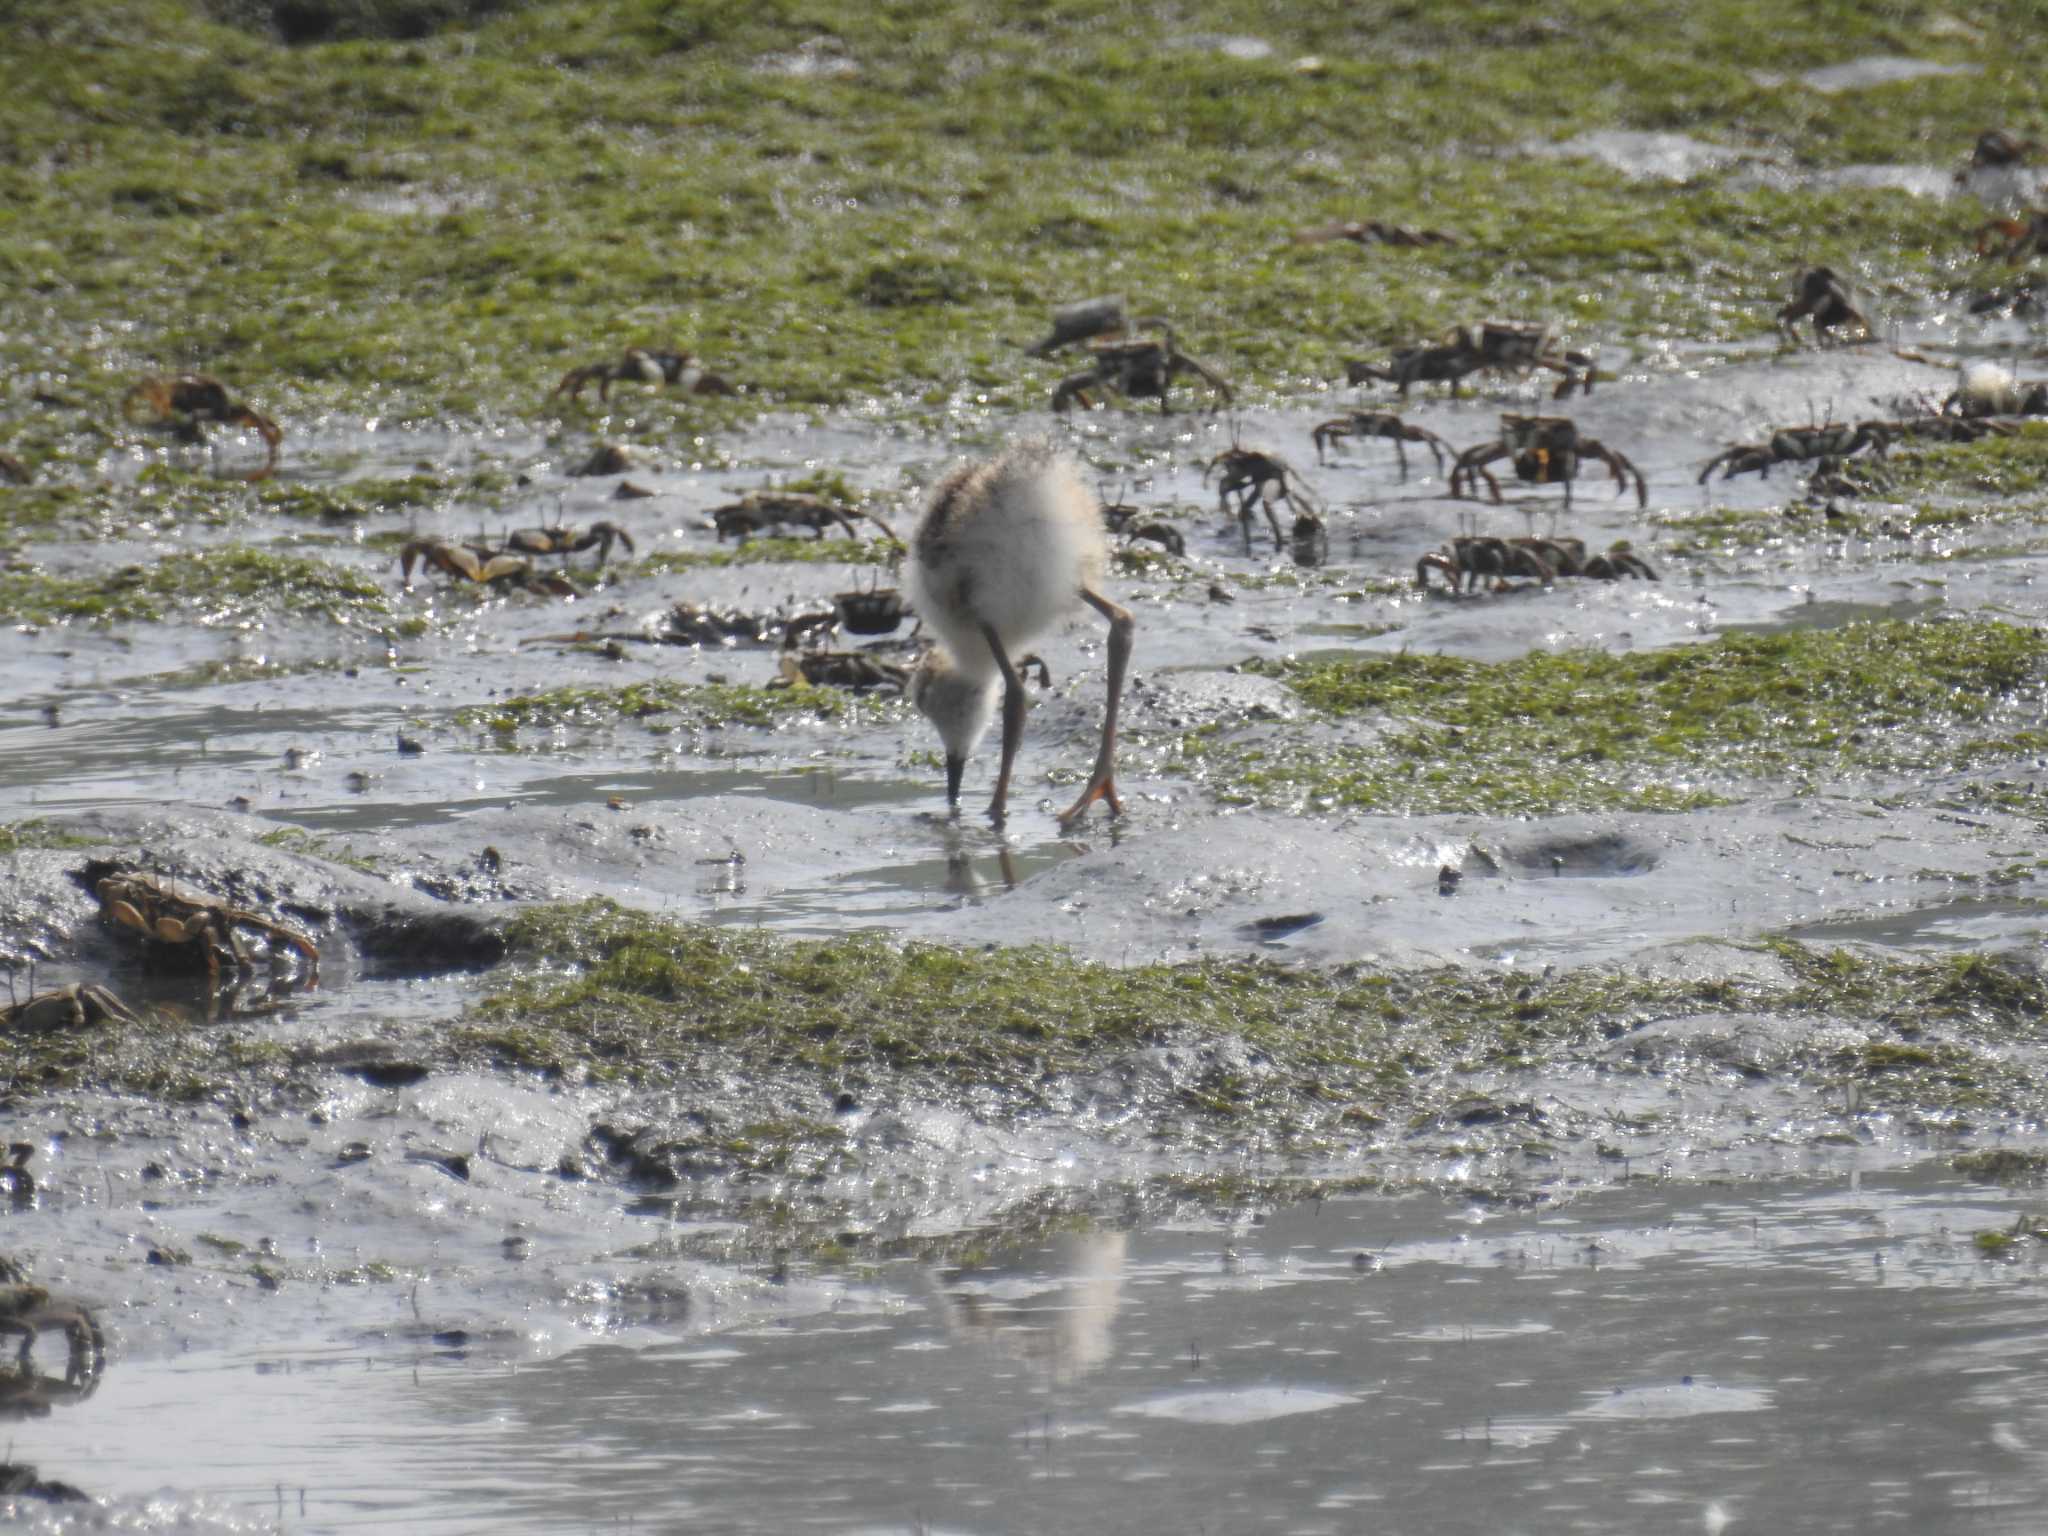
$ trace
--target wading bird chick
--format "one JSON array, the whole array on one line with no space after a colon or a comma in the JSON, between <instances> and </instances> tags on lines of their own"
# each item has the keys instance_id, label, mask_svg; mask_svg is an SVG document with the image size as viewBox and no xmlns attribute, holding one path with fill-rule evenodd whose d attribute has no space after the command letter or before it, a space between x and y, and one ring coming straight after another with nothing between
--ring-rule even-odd
<instances>
[{"instance_id":1,"label":"wading bird chick","mask_svg":"<svg viewBox=\"0 0 2048 1536\"><path fill-rule=\"evenodd\" d=\"M1000 825L1027 706L1016 656L1081 601L1109 620L1108 695L1098 755L1089 784L1059 819L1068 826L1099 798L1120 814L1113 773L1119 701L1132 645L1133 616L1098 590L1108 554L1100 511L1072 463L1047 443L1035 440L1016 443L991 460L956 470L937 485L915 534L904 581L911 605L940 638L913 674L909 696L942 735L946 757L948 803L957 807L965 761L990 725L1001 697L1002 748L989 816Z\"/></svg>"}]
</instances>

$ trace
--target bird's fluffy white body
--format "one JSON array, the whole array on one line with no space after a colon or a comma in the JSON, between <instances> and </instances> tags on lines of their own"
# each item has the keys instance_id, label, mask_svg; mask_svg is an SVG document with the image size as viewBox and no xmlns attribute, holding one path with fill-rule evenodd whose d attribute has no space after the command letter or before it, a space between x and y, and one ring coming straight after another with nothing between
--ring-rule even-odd
<instances>
[{"instance_id":1,"label":"bird's fluffy white body","mask_svg":"<svg viewBox=\"0 0 2048 1536\"><path fill-rule=\"evenodd\" d=\"M1097 503L1070 460L1044 441L1015 444L992 460L955 471L939 484L914 536L904 582L911 606L936 633L958 672L993 683L999 672L981 626L993 628L1011 658L1078 604L1083 586L1098 586L1107 560L1107 543Z\"/></svg>"},{"instance_id":2,"label":"bird's fluffy white body","mask_svg":"<svg viewBox=\"0 0 2048 1536\"><path fill-rule=\"evenodd\" d=\"M1966 412L2005 414L2021 410L2023 396L2016 377L2011 370L1993 361L1980 359L1961 363L1958 368L1958 387L1951 399L1959 403Z\"/></svg>"}]
</instances>

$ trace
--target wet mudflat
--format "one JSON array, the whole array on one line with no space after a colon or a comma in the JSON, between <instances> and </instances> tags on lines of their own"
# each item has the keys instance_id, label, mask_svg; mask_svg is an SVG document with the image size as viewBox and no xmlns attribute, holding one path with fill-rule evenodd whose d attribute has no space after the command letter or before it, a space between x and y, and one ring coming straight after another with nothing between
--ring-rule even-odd
<instances>
[{"instance_id":1,"label":"wet mudflat","mask_svg":"<svg viewBox=\"0 0 2048 1536\"><path fill-rule=\"evenodd\" d=\"M1134 1231L1088 1227L955 1266L891 1265L857 1279L769 1284L697 1321L620 1319L602 1344L549 1337L532 1323L495 1339L442 1330L310 1347L262 1340L193 1356L145 1355L122 1363L90 1408L32 1431L40 1458L103 1471L106 1492L141 1525L144 1496L174 1487L195 1529L326 1531L385 1525L427 1531L657 1529L1014 1532L1108 1530L1414 1531L1740 1529L2031 1530L2042 1486L2040 1266L1989 1241L2040 1219L2030 1199L1922 1170L1856 1174L1851 1157L1827 1176L1610 1190L1546 1211L1460 1209L1439 1199L1333 1200L1236 1223L1181 1219Z\"/></svg>"},{"instance_id":2,"label":"wet mudflat","mask_svg":"<svg viewBox=\"0 0 2048 1536\"><path fill-rule=\"evenodd\" d=\"M0 434L30 483L1 487L0 948L26 984L104 986L137 1012L8 1035L5 1256L103 1321L105 1373L74 1380L55 1329L0 1384L11 1456L101 1502L9 1508L42 1530L1300 1531L2030 1529L2047 1485L2036 1446L2044 1053L2048 485L2042 430L1854 458L1847 488L1809 491L1807 463L1698 484L1710 458L1783 427L1923 414L1984 358L2039 375L2038 322L1969 313L1970 293L2015 274L1969 252L1979 222L2040 201L2040 162L1956 172L1976 132L2031 102L2033 17L1776 16L1765 47L1736 0L1688 16L1689 41L1604 11L1439 22L1217 12L1203 31L1134 12L1061 37L969 8L822 37L770 7L674 32L675 8L618 8L616 38L546 5L414 43L287 47L153 0L35 12L42 45L110 88L29 81L0 227L0 349L15 367ZM932 735L895 693L794 685L782 633L894 578L877 528L721 537L715 509L794 485L908 530L927 488L958 462L1023 433L1053 436L1161 538L1120 538L1110 589L1138 618L1116 820L1056 826L1094 751L1105 636L1085 617L1047 637L1007 826L980 817L989 753L948 817ZM1237 409L1046 411L1072 360L1023 357L1050 304L1117 287L1238 382ZM1605 477L1456 501L1428 448L1354 436L1319 463L1311 431L1356 407L1394 409L1460 451L1497 436L1503 412L1560 412L1643 471L1646 507ZM1345 364L1489 315L1549 322L1597 358L1593 394L1553 403L1548 379L1484 378L1467 398L1336 385ZM95 887L135 871L181 879L274 925L234 991L143 949ZM1422 558L1470 530L1623 541L1660 579L1524 581L1452 595ZM280 473L246 426L182 447L123 411L139 372L219 369L285 425ZM542 562L555 590L491 589L398 562L409 544L606 523L626 539ZM1291 540L1220 512L1211 461L1238 443L1285 457L1322 524ZM1880 334L1828 350L1780 346L1768 322L1799 264L1852 273ZM710 401L630 379L571 400L548 387L627 344L698 346L751 393ZM1425 250L1292 237L1364 214L1455 233ZM190 98L128 73L197 39L222 57ZM921 642L814 629L885 670ZM233 319L175 274L232 270ZM733 632L676 643L677 603ZM318 942L318 985L289 955L285 928Z\"/></svg>"},{"instance_id":3,"label":"wet mudflat","mask_svg":"<svg viewBox=\"0 0 2048 1536\"><path fill-rule=\"evenodd\" d=\"M1862 403L1939 384L1942 373L1876 349L1651 366L1608 385L1576 413L1640 464L1651 510L1582 486L1567 527L1594 543L1629 537L1661 582L1562 583L1456 597L1413 587L1413 561L1475 518L1495 528L1564 520L1553 496L1476 507L1368 445L1300 472L1324 496L1330 545L1316 564L1258 544L1217 514L1201 466L1231 429L1201 416L1089 415L1068 431L1075 451L1173 519L1187 555L1133 561L1117 587L1141 618L1125 773L1129 815L1062 836L1051 819L1086 758L1101 686L1100 637L1080 623L1046 647L1055 687L1036 702L1018 809L1003 832L944 814L922 724L886 697L762 722L707 713L635 717L608 702L633 683L758 689L776 676L771 648L629 646L624 660L545 638L631 624L679 599L799 610L887 576L865 549L852 558L662 568L662 553L718 553L702 511L754 479L803 470L805 432L784 424L725 445L726 467L638 474L656 495L603 503L601 488L538 477L538 507L571 522L604 513L638 542L574 601L399 588L388 545L340 540L325 556L423 616L413 633L291 620L212 626L182 611L138 629L51 626L18 637L22 696L0 736L9 797L71 844L14 854L45 978L105 976L139 1001L189 986L136 968L66 874L107 851L179 871L253 875L282 902L329 914L321 986L223 1021L212 1104L119 1096L25 1100L15 1124L40 1149L39 1277L96 1301L112 1331L103 1385L17 1436L17 1458L87 1484L142 1529L154 1519L227 1529L597 1529L617 1520L679 1520L699 1529L1492 1528L1504 1502L1579 1529L1637 1529L1649 1509L1705 1528L2019 1528L2041 1485L2028 1457L2028 1313L2036 1295L2027 1195L1964 1184L1946 1159L1988 1147L2031 1148L2028 1115L1971 1108L1982 1088L1896 1089L1895 1073L2003 1072L2030 1107L2034 1046L1971 1038L1975 1068L1834 1006L1817 1021L1787 988L1750 1013L1648 1006L1613 1043L1455 1057L1431 1071L1428 1107L1345 1131L1139 1134L1179 1065L1101 1064L1033 1113L894 1090L873 1077L848 1106L807 1084L714 1075L666 1094L551 1065L539 1079L442 1062L433 1041L498 987L488 972L406 966L359 926L379 900L446 901L496 917L530 903L602 896L665 918L796 936L867 930L947 945L1050 943L1116 965L1265 958L1284 967L1441 967L1540 990L1601 972L1711 986L1776 972L1788 941L1869 962L1999 955L2034 964L2041 936L2038 760L2019 745L1971 757L1987 728L1956 721L1955 767L1871 760L1816 786L1798 764L1698 769L1706 801L1690 810L1534 803L1391 815L1317 792L1240 791L1220 770L1189 770L1192 731L1319 751L1371 745L1344 717L1320 715L1284 681L1288 659L1312 664L1427 650L1473 661L1698 648L1726 636L2039 620L2032 513L1970 501L1938 533L1890 530L1904 501L1832 525L1766 481L1692 485L1697 465L1813 395ZM951 457L945 442L828 427L834 467L889 500L900 522ZM343 486L399 467L359 437L295 472ZM1277 446L1335 412L1343 398L1244 415L1235 430ZM1456 442L1485 432L1513 391L1409 415ZM1287 1190L1362 1181L1429 1193L1290 1206ZM619 1162L613 1127L709 1125ZM2038 718L2038 691L1996 705L1988 739ZM460 532L467 506L409 516L408 532ZM296 537L286 525L236 526L238 543Z\"/></svg>"}]
</instances>

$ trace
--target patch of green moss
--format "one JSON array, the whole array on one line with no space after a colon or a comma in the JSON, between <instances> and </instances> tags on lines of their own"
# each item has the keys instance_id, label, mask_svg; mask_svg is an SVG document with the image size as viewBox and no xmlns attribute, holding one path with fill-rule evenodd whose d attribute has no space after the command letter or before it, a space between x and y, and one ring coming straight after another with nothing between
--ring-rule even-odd
<instances>
[{"instance_id":1,"label":"patch of green moss","mask_svg":"<svg viewBox=\"0 0 2048 1536\"><path fill-rule=\"evenodd\" d=\"M210 625L237 626L267 618L316 616L331 624L373 625L391 615L389 601L377 586L360 575L320 560L233 546L204 553L174 553L150 565L127 566L106 575L72 578L33 572L0 572L0 623L38 625L69 623L115 624L160 621L174 617Z\"/></svg>"},{"instance_id":2,"label":"patch of green moss","mask_svg":"<svg viewBox=\"0 0 2048 1536\"><path fill-rule=\"evenodd\" d=\"M880 721L897 717L901 705L888 696L814 687L762 688L725 684L686 684L666 679L652 679L618 687L578 686L510 698L457 712L457 723L506 735L528 728L609 725L632 719L655 731L746 726L771 728L797 718Z\"/></svg>"},{"instance_id":3,"label":"patch of green moss","mask_svg":"<svg viewBox=\"0 0 2048 1536\"><path fill-rule=\"evenodd\" d=\"M423 1033L406 1047L437 1070L488 1069L627 1085L703 1105L674 1146L692 1168L812 1173L845 1167L846 1146L830 1118L779 1105L944 1101L996 1117L1114 1112L1166 1142L1329 1153L1404 1124L1455 1137L1503 1135L1547 1151L1611 1141L1626 1128L1515 1098L1515 1074L1532 1066L1608 1074L1678 1070L1668 1053L1628 1051L1634 1032L1667 1019L1688 1019L1692 1034L1745 1033L1759 1014L1787 1021L1783 1051L1768 1070L1790 1084L1855 1080L1863 1106L1932 1116L1966 1109L2032 1117L2048 1111L2048 1091L2026 1065L2048 1018L2048 983L2029 965L1978 956L1893 960L1775 941L1753 972L1732 978L1660 977L1592 967L1557 975L1343 967L1315 972L1251 958L1116 968L1041 948L967 951L859 936L813 942L679 923L595 901L523 910L509 925L510 964L458 1022ZM257 1020L202 1021L201 1010L155 1007L145 1023L17 1039L0 1069L0 1089L25 1102L86 1087L242 1106L293 1091L300 1060ZM742 1099L716 1085L748 1084Z\"/></svg>"},{"instance_id":4,"label":"patch of green moss","mask_svg":"<svg viewBox=\"0 0 2048 1536\"><path fill-rule=\"evenodd\" d=\"M2041 1183L2048 1174L2048 1153L2012 1148L1988 1148L1959 1154L1951 1159L1951 1167L1968 1177L1984 1182L2005 1185L2029 1185Z\"/></svg>"},{"instance_id":5,"label":"patch of green moss","mask_svg":"<svg viewBox=\"0 0 2048 1536\"><path fill-rule=\"evenodd\" d=\"M422 473L393 478L364 478L328 483L266 481L257 488L255 500L266 511L332 523L356 523L374 517L398 514L408 515L445 505L460 497L468 501L501 497L511 486L511 478L500 471L482 471L456 477Z\"/></svg>"},{"instance_id":6,"label":"patch of green moss","mask_svg":"<svg viewBox=\"0 0 2048 1536\"><path fill-rule=\"evenodd\" d=\"M103 839L83 837L68 830L59 824L43 818L0 825L0 857L34 850L67 849L97 846Z\"/></svg>"},{"instance_id":7,"label":"patch of green moss","mask_svg":"<svg viewBox=\"0 0 2048 1536\"><path fill-rule=\"evenodd\" d=\"M1650 189L1588 159L1525 159L1520 146L1603 128L1674 130L1809 166L1962 158L1975 134L2028 98L2048 54L2025 0L1991 0L1943 32L1894 7L1834 0L1787 17L1754 0L1632 11L1598 0L1563 0L1538 16L1509 6L1399 7L1200 0L1165 11L1083 0L1028 11L987 1L761 5L731 17L695 0L541 0L497 10L452 0L365 0L289 9L320 19L294 47L246 0L107 0L86 10L24 0L9 15L20 46L0 62L0 359L14 376L59 374L95 402L117 399L137 367L213 369L274 414L330 407L439 419L567 411L548 391L565 370L634 343L689 346L750 391L738 402L621 390L603 408L669 439L762 407L885 399L894 410L1040 403L1072 361L1021 356L1052 304L1113 286L1179 321L1184 345L1256 397L1339 376L1345 356L1433 334L1457 317L1519 310L1587 335L1760 335L1794 271L1820 257L1852 265L1885 304L1943 290L1967 233L1948 204L1866 187L1775 189L1730 170ZM1972 71L1827 94L1798 82L1798 70L1871 52L1972 66ZM1418 250L1293 243L1294 228L1365 216L1456 231L1464 243ZM779 63L810 43L844 61L844 71L798 71ZM1238 34L1272 44L1264 59L1232 58L1202 39ZM112 339L103 321L116 308L137 322Z\"/></svg>"},{"instance_id":8,"label":"patch of green moss","mask_svg":"<svg viewBox=\"0 0 2048 1536\"><path fill-rule=\"evenodd\" d=\"M1943 1107L2030 1098L2039 1092L2009 1046L2039 1033L2048 996L2036 971L1978 957L1897 963L1776 943L1782 974L1774 980L1661 980L1588 969L1550 978L1345 969L1321 975L1251 960L1119 969L1036 949L973 953L860 937L812 943L676 924L599 902L524 912L508 933L520 973L474 1009L454 1045L501 1066L667 1087L714 1070L810 1093L927 1092L1002 1106L996 1113L1063 1110L1071 1077L1098 1074L1136 1053L1168 1052L1182 1064L1140 1108L1160 1128L1228 1124L1270 1135L1339 1138L1360 1125L1476 1117L1463 1074L1596 1054L1613 1063L1612 1041L1657 1018L1755 1015L1856 1019L1868 1038L1849 1051L1824 1032L1793 1052L1783 1071L1858 1072L1867 1101Z\"/></svg>"},{"instance_id":9,"label":"patch of green moss","mask_svg":"<svg viewBox=\"0 0 2048 1536\"><path fill-rule=\"evenodd\" d=\"M2048 670L2048 639L2038 631L1989 620L1859 624L1836 629L1724 635L1710 642L1650 653L1540 652L1500 664L1409 654L1254 666L1281 678L1320 716L1375 721L1379 734L1370 745L1334 744L1285 727L1201 728L1182 739L1182 762L1227 797L1319 808L1346 806L1417 814L1465 811L1543 813L1572 809L1676 809L1716 803L1766 775L1801 793L1850 773L1897 773L2022 756L2048 745L2037 712Z\"/></svg>"},{"instance_id":10,"label":"patch of green moss","mask_svg":"<svg viewBox=\"0 0 2048 1536\"><path fill-rule=\"evenodd\" d=\"M259 835L256 841L264 846L286 850L307 857L319 859L369 874L381 874L383 869L375 859L357 853L353 848L329 838L296 826L283 826Z\"/></svg>"},{"instance_id":11,"label":"patch of green moss","mask_svg":"<svg viewBox=\"0 0 2048 1536\"><path fill-rule=\"evenodd\" d=\"M1936 495L1994 496L2004 498L2040 495L2048 490L2048 432L2029 431L2020 435L1985 437L1974 443L1936 446L1907 446L1895 452L1885 463L1883 475L1888 494L1903 498Z\"/></svg>"}]
</instances>

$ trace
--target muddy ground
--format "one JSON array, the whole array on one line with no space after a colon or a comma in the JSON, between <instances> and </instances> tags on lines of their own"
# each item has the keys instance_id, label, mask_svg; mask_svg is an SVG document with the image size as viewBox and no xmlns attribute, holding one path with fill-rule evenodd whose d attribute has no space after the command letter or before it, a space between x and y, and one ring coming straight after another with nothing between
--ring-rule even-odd
<instances>
[{"instance_id":1,"label":"muddy ground","mask_svg":"<svg viewBox=\"0 0 2048 1536\"><path fill-rule=\"evenodd\" d=\"M1031 292L990 288L974 253L872 252L825 219L812 264L861 297L842 350L760 332L804 297L692 311L786 386L703 403L629 381L601 401L546 396L561 368L649 338L631 306L499 293L329 333L302 308L258 340L169 306L160 336L88 322L93 280L36 278L63 362L14 300L0 345L25 366L0 422L31 483L0 486L8 690L0 709L0 943L18 994L101 985L136 1015L9 1031L6 1127L28 1151L4 1250L102 1322L105 1373L65 1383L63 1335L46 1328L4 1409L20 1420L12 1454L102 1502L16 1508L48 1529L577 1529L640 1519L726 1530L1156 1530L1162 1490L1184 1529L1495 1529L1505 1499L1582 1530L1629 1530L1660 1504L1707 1528L2023 1530L2043 1484L2028 1414L2043 1089L2048 431L1857 457L1857 488L1808 492L1808 464L1699 484L1712 456L1778 426L1923 416L1980 360L2042 376L2038 321L1968 312L1969 293L2011 274L1968 256L1968 230L2041 194L2037 167L1963 178L1911 111L1975 112L2005 77L1977 39L1927 24L1920 57L1801 47L1708 138L1649 108L1485 122L1486 149L1439 165L1516 208L1527 271L1448 252L1267 251L1245 314L1213 313L1255 234L1346 212L1311 153L1275 207L1210 174L1211 220L1172 284L1156 238L1121 272L1048 257ZM1111 591L1138 619L1116 817L1056 824L1094 754L1106 636L1084 612L1046 639L1008 824L987 824L988 752L949 815L935 738L895 691L788 685L783 626L895 579L879 530L721 539L711 514L752 489L804 487L907 532L941 474L1022 434L1062 442L1102 492L1182 542L1118 538ZM1102 277L1180 294L1242 398L1048 413L1064 361L1012 345ZM1591 395L1552 402L1549 376L1480 378L1461 399L1336 383L1339 361L1484 307L1568 320L1599 370ZM1427 446L1353 437L1319 463L1311 429L1358 407L1394 409L1460 451L1493 437L1503 412L1561 411L1643 472L1646 506L1605 477L1461 501ZM1765 213L1851 228L1850 203L1892 243L1858 260L1877 334L1823 350L1769 332L1782 287ZM127 872L170 877L318 945L318 981L257 927L239 988L104 918L98 882ZM1419 588L1417 560L1467 530L1626 542L1656 577ZM204 332L286 429L277 474L247 426L181 446L118 409L141 367L215 366ZM568 596L399 570L407 544L602 521L630 538L559 562ZM1222 513L1207 465L1235 443L1278 452L1322 525L1299 542ZM1285 68L1309 116L1331 77L1234 30L1163 43L1164 72ZM372 217L433 220L451 251L490 213L401 177ZM517 16L485 34L477 89L575 94L577 77L524 76ZM772 66L793 101L846 112L859 88L816 48ZM283 111L311 51L236 62L248 112ZM532 346L412 334L528 299ZM1692 273L1639 231L1643 209L1697 221ZM742 636L672 644L676 603L746 619ZM164 239L219 240L222 207L164 208ZM1560 232L1518 203L1546 184L1585 196ZM922 642L814 632L902 667ZM44 144L35 185L103 173ZM1493 33L1459 68L1512 69L1515 46ZM445 41L405 65L453 68Z\"/></svg>"}]
</instances>

